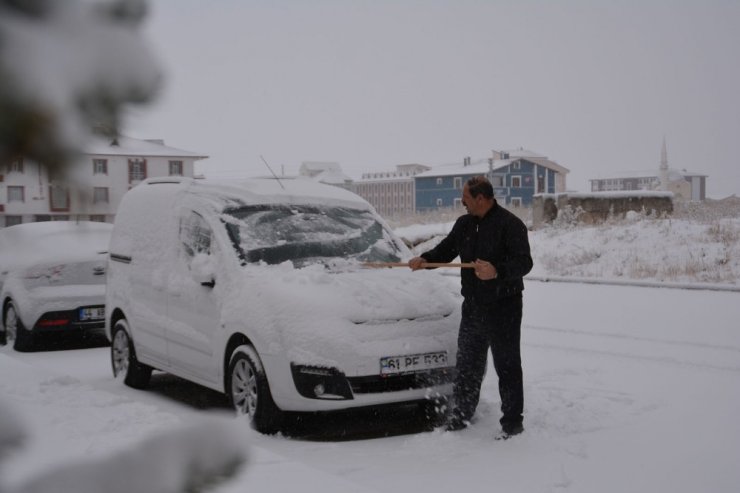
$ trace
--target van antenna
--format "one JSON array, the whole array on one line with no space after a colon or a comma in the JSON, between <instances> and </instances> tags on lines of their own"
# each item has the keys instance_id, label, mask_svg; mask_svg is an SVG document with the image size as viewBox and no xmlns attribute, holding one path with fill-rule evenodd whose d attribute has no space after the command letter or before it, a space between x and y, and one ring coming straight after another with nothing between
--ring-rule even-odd
<instances>
[{"instance_id":1,"label":"van antenna","mask_svg":"<svg viewBox=\"0 0 740 493\"><path fill-rule=\"evenodd\" d=\"M268 169L277 181L283 190L285 190L285 188L280 180L280 179L274 172L262 155L260 155L261 160L262 160Z\"/></svg>"}]
</instances>

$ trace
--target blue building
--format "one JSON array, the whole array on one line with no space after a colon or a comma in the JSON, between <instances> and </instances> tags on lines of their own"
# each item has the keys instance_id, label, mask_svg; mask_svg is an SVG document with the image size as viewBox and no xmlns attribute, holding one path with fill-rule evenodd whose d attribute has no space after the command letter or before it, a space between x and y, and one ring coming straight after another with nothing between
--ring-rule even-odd
<instances>
[{"instance_id":1,"label":"blue building","mask_svg":"<svg viewBox=\"0 0 740 493\"><path fill-rule=\"evenodd\" d=\"M566 191L566 176L569 170L544 156L522 149L508 151L493 151L492 158L472 161L467 157L462 164L446 165L440 166L415 176L415 200L417 213L434 209L462 207L461 199L463 186L469 178L481 175L487 176L493 185L495 198L503 205L514 207L528 207L532 205L534 195L540 193L558 193Z\"/></svg>"}]
</instances>

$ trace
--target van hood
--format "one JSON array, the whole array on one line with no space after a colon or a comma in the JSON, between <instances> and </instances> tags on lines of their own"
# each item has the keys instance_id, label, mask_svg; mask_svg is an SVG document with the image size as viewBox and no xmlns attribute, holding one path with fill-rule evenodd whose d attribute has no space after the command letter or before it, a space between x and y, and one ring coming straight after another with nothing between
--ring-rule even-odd
<instances>
[{"instance_id":1,"label":"van hood","mask_svg":"<svg viewBox=\"0 0 740 493\"><path fill-rule=\"evenodd\" d=\"M431 319L449 316L460 303L456 295L457 288L455 280L431 271L411 271L407 269L368 269L358 268L341 271L331 271L317 265L296 269L289 264L274 266L249 266L244 268L244 273L249 279L249 285L261 287L256 295L262 307L286 317L309 317L313 319L344 319L356 324L380 324L402 320Z\"/></svg>"}]
</instances>

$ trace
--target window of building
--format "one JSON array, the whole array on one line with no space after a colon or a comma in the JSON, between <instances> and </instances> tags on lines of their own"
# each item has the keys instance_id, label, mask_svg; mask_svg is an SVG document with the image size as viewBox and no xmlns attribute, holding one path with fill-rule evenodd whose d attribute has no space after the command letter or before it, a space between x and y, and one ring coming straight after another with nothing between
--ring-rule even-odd
<instances>
[{"instance_id":1,"label":"window of building","mask_svg":"<svg viewBox=\"0 0 740 493\"><path fill-rule=\"evenodd\" d=\"M514 161L516 162L512 163L512 169L516 169L517 170L521 169L521 161Z\"/></svg>"},{"instance_id":2,"label":"window of building","mask_svg":"<svg viewBox=\"0 0 740 493\"><path fill-rule=\"evenodd\" d=\"M436 203L437 207L441 207L443 204L443 200L441 198L437 198L439 199L436 199Z\"/></svg>"},{"instance_id":3,"label":"window of building","mask_svg":"<svg viewBox=\"0 0 740 493\"><path fill-rule=\"evenodd\" d=\"M463 188L462 181L462 177L454 177L454 188L457 189L461 189Z\"/></svg>"},{"instance_id":4,"label":"window of building","mask_svg":"<svg viewBox=\"0 0 740 493\"><path fill-rule=\"evenodd\" d=\"M146 179L147 175L146 166L146 160L140 159L129 159L128 163L129 165L129 183L136 182Z\"/></svg>"},{"instance_id":5,"label":"window of building","mask_svg":"<svg viewBox=\"0 0 740 493\"><path fill-rule=\"evenodd\" d=\"M522 199L518 197L512 197L511 200L511 206L514 207L521 207L522 205Z\"/></svg>"},{"instance_id":6,"label":"window of building","mask_svg":"<svg viewBox=\"0 0 740 493\"><path fill-rule=\"evenodd\" d=\"M15 202L13 201L21 202L25 202L24 191L24 186L7 186L7 196L8 202Z\"/></svg>"},{"instance_id":7,"label":"window of building","mask_svg":"<svg viewBox=\"0 0 740 493\"><path fill-rule=\"evenodd\" d=\"M54 215L52 216L51 217L51 221L69 221L69 215Z\"/></svg>"},{"instance_id":8,"label":"window of building","mask_svg":"<svg viewBox=\"0 0 740 493\"><path fill-rule=\"evenodd\" d=\"M109 188L105 187L94 187L93 203L109 203Z\"/></svg>"},{"instance_id":9,"label":"window of building","mask_svg":"<svg viewBox=\"0 0 740 493\"><path fill-rule=\"evenodd\" d=\"M24 163L22 158L21 158L11 162L7 165L7 172L9 173L13 172L22 173L24 172Z\"/></svg>"},{"instance_id":10,"label":"window of building","mask_svg":"<svg viewBox=\"0 0 740 493\"><path fill-rule=\"evenodd\" d=\"M18 215L6 215L5 218L5 225L6 227L21 224L23 223L22 218L22 216Z\"/></svg>"},{"instance_id":11,"label":"window of building","mask_svg":"<svg viewBox=\"0 0 740 493\"><path fill-rule=\"evenodd\" d=\"M49 215L35 215L34 218L34 222L44 222L51 221L51 216Z\"/></svg>"},{"instance_id":12,"label":"window of building","mask_svg":"<svg viewBox=\"0 0 740 493\"><path fill-rule=\"evenodd\" d=\"M460 198L455 198L454 201L454 208L456 208L457 209L462 207L462 199Z\"/></svg>"},{"instance_id":13,"label":"window of building","mask_svg":"<svg viewBox=\"0 0 740 493\"><path fill-rule=\"evenodd\" d=\"M491 182L493 187L503 187L504 185L504 176L500 175L494 175Z\"/></svg>"},{"instance_id":14,"label":"window of building","mask_svg":"<svg viewBox=\"0 0 740 493\"><path fill-rule=\"evenodd\" d=\"M103 174L107 175L108 173L107 163L107 159L93 159L93 174Z\"/></svg>"},{"instance_id":15,"label":"window of building","mask_svg":"<svg viewBox=\"0 0 740 493\"><path fill-rule=\"evenodd\" d=\"M441 186L443 183L443 179L441 178L437 178L436 181L436 185Z\"/></svg>"},{"instance_id":16,"label":"window of building","mask_svg":"<svg viewBox=\"0 0 740 493\"><path fill-rule=\"evenodd\" d=\"M89 218L90 221L95 222L106 222L106 216L104 215L90 215Z\"/></svg>"},{"instance_id":17,"label":"window of building","mask_svg":"<svg viewBox=\"0 0 740 493\"><path fill-rule=\"evenodd\" d=\"M49 187L50 189L50 211L60 212L69 211L70 205L70 198L69 189L66 187L58 185L53 185Z\"/></svg>"},{"instance_id":18,"label":"window of building","mask_svg":"<svg viewBox=\"0 0 740 493\"><path fill-rule=\"evenodd\" d=\"M521 186L521 176L517 176L519 175L515 176L512 176L511 179L511 187L514 188L520 188Z\"/></svg>"},{"instance_id":19,"label":"window of building","mask_svg":"<svg viewBox=\"0 0 740 493\"><path fill-rule=\"evenodd\" d=\"M176 161L169 161L169 175L172 176L182 176L183 174L183 162L178 160Z\"/></svg>"}]
</instances>

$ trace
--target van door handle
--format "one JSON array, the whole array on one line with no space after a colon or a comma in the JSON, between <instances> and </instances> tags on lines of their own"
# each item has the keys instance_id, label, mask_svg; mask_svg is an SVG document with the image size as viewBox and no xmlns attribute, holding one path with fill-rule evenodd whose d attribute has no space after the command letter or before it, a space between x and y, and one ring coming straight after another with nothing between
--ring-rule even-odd
<instances>
[{"instance_id":1,"label":"van door handle","mask_svg":"<svg viewBox=\"0 0 740 493\"><path fill-rule=\"evenodd\" d=\"M201 282L201 285L204 286L211 288L214 288L215 286L215 280L210 280L212 281L207 281Z\"/></svg>"}]
</instances>

